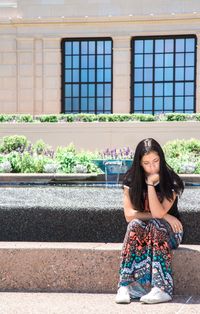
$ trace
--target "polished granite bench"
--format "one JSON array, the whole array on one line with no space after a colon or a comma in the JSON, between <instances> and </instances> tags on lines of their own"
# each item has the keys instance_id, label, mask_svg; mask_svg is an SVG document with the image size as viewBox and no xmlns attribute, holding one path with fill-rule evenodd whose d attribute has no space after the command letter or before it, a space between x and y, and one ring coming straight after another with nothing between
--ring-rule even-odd
<instances>
[{"instance_id":1,"label":"polished granite bench","mask_svg":"<svg viewBox=\"0 0 200 314\"><path fill-rule=\"evenodd\" d=\"M80 187L75 187L9 187L1 187L0 216L1 225L0 232L0 241L43 241L47 242L51 241L56 242L94 242L117 243L122 242L125 234L127 224L124 218L123 212L122 195L122 189L118 188L92 187ZM200 230L199 226L200 218L200 188L186 188L182 196L179 201L179 208L184 228L184 233L183 244L200 244Z\"/></svg>"}]
</instances>

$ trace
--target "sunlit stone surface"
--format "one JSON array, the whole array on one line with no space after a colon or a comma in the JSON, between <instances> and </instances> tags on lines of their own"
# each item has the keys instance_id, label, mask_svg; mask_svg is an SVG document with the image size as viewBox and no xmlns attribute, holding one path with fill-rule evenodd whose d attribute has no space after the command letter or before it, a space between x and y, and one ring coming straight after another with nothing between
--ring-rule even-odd
<instances>
[{"instance_id":1,"label":"sunlit stone surface","mask_svg":"<svg viewBox=\"0 0 200 314\"><path fill-rule=\"evenodd\" d=\"M122 242L126 228L126 223L123 215L122 188L102 187L85 187L81 186L73 187L49 187L42 186L38 187L0 187L1 196L0 205L0 218L2 222L0 233L0 241L61 241L116 242ZM200 243L200 231L198 223L200 220L200 188L186 188L179 201L179 208L185 231L183 243L195 244Z\"/></svg>"}]
</instances>

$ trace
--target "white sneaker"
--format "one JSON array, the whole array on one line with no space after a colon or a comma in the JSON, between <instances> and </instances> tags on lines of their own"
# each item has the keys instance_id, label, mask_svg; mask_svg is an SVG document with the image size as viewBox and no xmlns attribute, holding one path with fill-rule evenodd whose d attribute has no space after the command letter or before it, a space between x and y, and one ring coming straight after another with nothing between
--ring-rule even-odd
<instances>
[{"instance_id":1,"label":"white sneaker","mask_svg":"<svg viewBox=\"0 0 200 314\"><path fill-rule=\"evenodd\" d=\"M140 298L140 301L144 303L151 303L149 304L165 302L172 300L172 297L168 294L159 288L157 287L153 287L149 293L145 295Z\"/></svg>"},{"instance_id":2,"label":"white sneaker","mask_svg":"<svg viewBox=\"0 0 200 314\"><path fill-rule=\"evenodd\" d=\"M131 299L130 301L130 296L128 287L126 286L122 286L118 288L117 294L115 300L116 303L121 304L119 303L125 304L123 303L127 304L130 303Z\"/></svg>"}]
</instances>

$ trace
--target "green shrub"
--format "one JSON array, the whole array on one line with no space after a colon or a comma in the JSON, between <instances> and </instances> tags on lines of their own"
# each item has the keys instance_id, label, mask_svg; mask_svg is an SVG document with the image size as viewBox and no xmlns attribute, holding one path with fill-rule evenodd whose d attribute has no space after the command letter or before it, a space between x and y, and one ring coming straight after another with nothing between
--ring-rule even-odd
<instances>
[{"instance_id":1,"label":"green shrub","mask_svg":"<svg viewBox=\"0 0 200 314\"><path fill-rule=\"evenodd\" d=\"M10 153L7 157L10 162L14 173L18 173L22 172L21 161L21 154L17 152L14 151Z\"/></svg>"},{"instance_id":2,"label":"green shrub","mask_svg":"<svg viewBox=\"0 0 200 314\"><path fill-rule=\"evenodd\" d=\"M32 147L33 151L37 153L39 155L43 154L52 148L42 140L38 140Z\"/></svg>"},{"instance_id":3,"label":"green shrub","mask_svg":"<svg viewBox=\"0 0 200 314\"><path fill-rule=\"evenodd\" d=\"M196 120L199 121L200 121L200 113L196 113L195 116Z\"/></svg>"},{"instance_id":4,"label":"green shrub","mask_svg":"<svg viewBox=\"0 0 200 314\"><path fill-rule=\"evenodd\" d=\"M174 171L180 174L181 173L195 173L196 169L196 167L197 159L193 156L195 155L189 154L183 154L176 158L170 158L167 156L166 155L166 160L169 165L174 169Z\"/></svg>"},{"instance_id":5,"label":"green shrub","mask_svg":"<svg viewBox=\"0 0 200 314\"><path fill-rule=\"evenodd\" d=\"M155 116L154 116L150 114L144 114L142 115L141 113L140 117L140 121L150 122L155 121Z\"/></svg>"},{"instance_id":6,"label":"green shrub","mask_svg":"<svg viewBox=\"0 0 200 314\"><path fill-rule=\"evenodd\" d=\"M187 121L187 114L175 113L170 113L166 114L166 121Z\"/></svg>"},{"instance_id":7,"label":"green shrub","mask_svg":"<svg viewBox=\"0 0 200 314\"><path fill-rule=\"evenodd\" d=\"M44 167L48 162L49 164L50 160L48 157L42 156L33 156L26 151L23 153L11 152L7 157L11 164L13 170L12 171L12 172L17 173L40 173L44 172Z\"/></svg>"},{"instance_id":8,"label":"green shrub","mask_svg":"<svg viewBox=\"0 0 200 314\"><path fill-rule=\"evenodd\" d=\"M98 114L98 116L97 117L99 122L107 122L108 120L108 118L106 114Z\"/></svg>"},{"instance_id":9,"label":"green shrub","mask_svg":"<svg viewBox=\"0 0 200 314\"><path fill-rule=\"evenodd\" d=\"M75 116L77 115L73 114L60 114L58 118L59 121L64 122L74 122L75 120Z\"/></svg>"},{"instance_id":10,"label":"green shrub","mask_svg":"<svg viewBox=\"0 0 200 314\"><path fill-rule=\"evenodd\" d=\"M196 163L196 168L194 172L196 174L200 174L200 158L199 158Z\"/></svg>"},{"instance_id":11,"label":"green shrub","mask_svg":"<svg viewBox=\"0 0 200 314\"><path fill-rule=\"evenodd\" d=\"M0 114L0 122L10 122L14 120L15 116L12 115Z\"/></svg>"},{"instance_id":12,"label":"green shrub","mask_svg":"<svg viewBox=\"0 0 200 314\"><path fill-rule=\"evenodd\" d=\"M83 151L78 153L75 148L74 144L71 143L71 144L66 147L58 147L56 151L55 158L56 162L60 165L58 170L64 173L77 173L77 169L82 169L82 172L92 173L93 172L99 172L99 170L96 166L92 161L94 158L94 154L90 152L85 152ZM81 164L84 167L80 167ZM83 172L83 168L85 169Z\"/></svg>"},{"instance_id":13,"label":"green shrub","mask_svg":"<svg viewBox=\"0 0 200 314\"><path fill-rule=\"evenodd\" d=\"M106 120L109 122L119 122L130 121L131 119L131 115L129 114L107 114L106 117L107 115Z\"/></svg>"},{"instance_id":14,"label":"green shrub","mask_svg":"<svg viewBox=\"0 0 200 314\"><path fill-rule=\"evenodd\" d=\"M16 116L16 121L19 122L33 122L34 120L32 115L28 114L26 115L20 115Z\"/></svg>"},{"instance_id":15,"label":"green shrub","mask_svg":"<svg viewBox=\"0 0 200 314\"><path fill-rule=\"evenodd\" d=\"M73 114L66 114L66 121L69 122L74 122L75 120L75 115Z\"/></svg>"},{"instance_id":16,"label":"green shrub","mask_svg":"<svg viewBox=\"0 0 200 314\"><path fill-rule=\"evenodd\" d=\"M97 115L93 114L76 114L75 119L75 121L86 122L93 122L98 120L98 119Z\"/></svg>"},{"instance_id":17,"label":"green shrub","mask_svg":"<svg viewBox=\"0 0 200 314\"><path fill-rule=\"evenodd\" d=\"M60 146L57 147L56 152L56 156L60 154L62 154L70 152L74 154L76 154L76 149L74 144L72 143L68 144L70 145L64 147Z\"/></svg>"},{"instance_id":18,"label":"green shrub","mask_svg":"<svg viewBox=\"0 0 200 314\"><path fill-rule=\"evenodd\" d=\"M64 173L72 173L73 171L73 169L77 162L77 159L75 155L71 152L65 152L63 153L59 153L56 155L56 159L59 164L60 165L59 170Z\"/></svg>"},{"instance_id":19,"label":"green shrub","mask_svg":"<svg viewBox=\"0 0 200 314\"><path fill-rule=\"evenodd\" d=\"M191 153L194 155L199 155L200 153L200 140L194 139L191 139L187 140L175 140L167 142L163 147L166 157L167 156L170 158L176 158L183 154L186 154Z\"/></svg>"},{"instance_id":20,"label":"green shrub","mask_svg":"<svg viewBox=\"0 0 200 314\"><path fill-rule=\"evenodd\" d=\"M200 173L200 140L194 139L191 139L187 140L176 140L167 142L163 147L164 152L168 163L177 173Z\"/></svg>"},{"instance_id":21,"label":"green shrub","mask_svg":"<svg viewBox=\"0 0 200 314\"><path fill-rule=\"evenodd\" d=\"M111 115L107 115L107 121L110 122L119 122L120 120L120 115L118 114L113 114Z\"/></svg>"},{"instance_id":22,"label":"green shrub","mask_svg":"<svg viewBox=\"0 0 200 314\"><path fill-rule=\"evenodd\" d=\"M39 116L40 123L41 122L54 122L52 123L58 122L58 116L56 115L41 115L43 116Z\"/></svg>"},{"instance_id":23,"label":"green shrub","mask_svg":"<svg viewBox=\"0 0 200 314\"><path fill-rule=\"evenodd\" d=\"M81 113L76 114L53 114L37 115L33 116L29 114L23 115L15 114L11 115L3 114L0 115L0 122L16 122L20 123L25 122L23 123L30 122L54 122L52 123L61 122L92 122L96 121L103 122L112 122L135 121L147 122L156 121L200 121L200 113L193 114L177 113L162 113L153 115L151 114L136 113L130 114L99 114Z\"/></svg>"},{"instance_id":24,"label":"green shrub","mask_svg":"<svg viewBox=\"0 0 200 314\"><path fill-rule=\"evenodd\" d=\"M53 161L49 158L45 156L38 156L33 158L34 160L34 172L39 173L43 173L45 169L45 166ZM28 172L27 170L26 172Z\"/></svg>"},{"instance_id":25,"label":"green shrub","mask_svg":"<svg viewBox=\"0 0 200 314\"><path fill-rule=\"evenodd\" d=\"M76 165L80 165L78 164L85 166L85 167L87 171L85 172L90 173L99 172L98 167L92 162L94 155L93 153L87 152L81 151L83 152L78 153L76 157L77 157L76 164Z\"/></svg>"},{"instance_id":26,"label":"green shrub","mask_svg":"<svg viewBox=\"0 0 200 314\"><path fill-rule=\"evenodd\" d=\"M26 137L25 136L15 135L13 136L9 136L3 137L2 144L1 142L0 148L0 152L4 153L8 153L12 151L16 151L23 152L28 145L29 143Z\"/></svg>"}]
</instances>

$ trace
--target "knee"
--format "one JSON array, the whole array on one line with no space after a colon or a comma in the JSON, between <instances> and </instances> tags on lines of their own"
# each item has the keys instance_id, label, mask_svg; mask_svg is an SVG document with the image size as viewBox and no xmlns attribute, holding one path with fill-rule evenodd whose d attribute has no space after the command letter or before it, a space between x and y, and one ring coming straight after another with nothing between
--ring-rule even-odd
<instances>
[{"instance_id":1,"label":"knee","mask_svg":"<svg viewBox=\"0 0 200 314\"><path fill-rule=\"evenodd\" d=\"M164 219L153 218L149 220L148 225L151 231L152 230L153 232L158 231L161 233L166 233L167 231L166 225L164 221L162 220Z\"/></svg>"},{"instance_id":2,"label":"knee","mask_svg":"<svg viewBox=\"0 0 200 314\"><path fill-rule=\"evenodd\" d=\"M154 226L159 224L160 223L160 219L156 218L151 218L148 222L149 225L153 225Z\"/></svg>"},{"instance_id":3,"label":"knee","mask_svg":"<svg viewBox=\"0 0 200 314\"><path fill-rule=\"evenodd\" d=\"M133 230L139 227L140 225L141 227L144 222L138 219L134 219L132 220L128 223L127 230Z\"/></svg>"}]
</instances>

